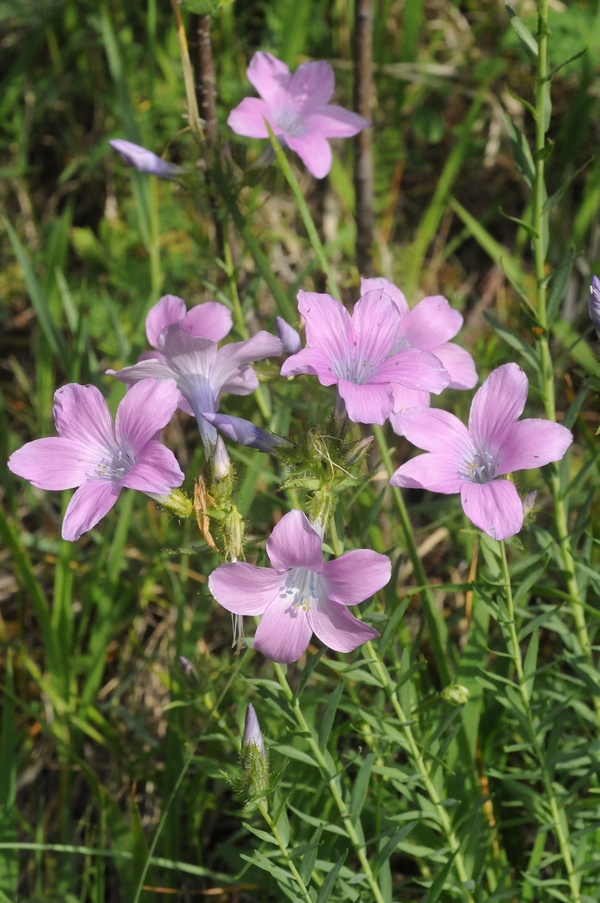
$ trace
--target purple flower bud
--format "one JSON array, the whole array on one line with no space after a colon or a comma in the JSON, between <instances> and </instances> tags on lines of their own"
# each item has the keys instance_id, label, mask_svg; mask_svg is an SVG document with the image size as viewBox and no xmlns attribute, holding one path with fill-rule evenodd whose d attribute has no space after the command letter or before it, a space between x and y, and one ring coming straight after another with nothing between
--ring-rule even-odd
<instances>
[{"instance_id":1,"label":"purple flower bud","mask_svg":"<svg viewBox=\"0 0 600 903\"><path fill-rule=\"evenodd\" d=\"M136 168L138 171L151 174L161 178L169 178L182 172L182 168L164 160L148 149L123 139L117 139L108 141L112 148L117 151L126 165Z\"/></svg>"},{"instance_id":2,"label":"purple flower bud","mask_svg":"<svg viewBox=\"0 0 600 903\"><path fill-rule=\"evenodd\" d=\"M600 279L594 275L591 282L590 288L590 292L588 300L588 307L589 315L596 332L600 334Z\"/></svg>"},{"instance_id":3,"label":"purple flower bud","mask_svg":"<svg viewBox=\"0 0 600 903\"><path fill-rule=\"evenodd\" d=\"M276 316L276 331L278 336L282 343L285 354L295 354L301 350L302 345L299 333L281 317Z\"/></svg>"},{"instance_id":4,"label":"purple flower bud","mask_svg":"<svg viewBox=\"0 0 600 903\"><path fill-rule=\"evenodd\" d=\"M228 438L243 445L255 448L268 454L278 447L291 447L291 443L285 439L261 429L245 419L227 415L206 412L202 415L205 420L218 429Z\"/></svg>"},{"instance_id":5,"label":"purple flower bud","mask_svg":"<svg viewBox=\"0 0 600 903\"><path fill-rule=\"evenodd\" d=\"M217 437L216 446L215 444L213 458L215 482L220 482L230 474L231 469L231 465L228 453L224 443L221 437Z\"/></svg>"},{"instance_id":6,"label":"purple flower bud","mask_svg":"<svg viewBox=\"0 0 600 903\"><path fill-rule=\"evenodd\" d=\"M251 745L255 747L263 761L265 760L265 749L264 742L255 710L252 704L248 704L245 720L245 724L242 742L242 752L245 756L248 752L248 746Z\"/></svg>"}]
</instances>

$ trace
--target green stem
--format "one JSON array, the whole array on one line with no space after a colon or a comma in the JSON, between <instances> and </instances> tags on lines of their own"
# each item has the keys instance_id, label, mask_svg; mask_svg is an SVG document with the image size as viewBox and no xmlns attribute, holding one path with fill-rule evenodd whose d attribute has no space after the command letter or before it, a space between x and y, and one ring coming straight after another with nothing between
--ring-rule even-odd
<instances>
[{"instance_id":1,"label":"green stem","mask_svg":"<svg viewBox=\"0 0 600 903\"><path fill-rule=\"evenodd\" d=\"M535 264L537 316L541 332L538 342L541 376L541 385L546 417L552 421L556 421L556 410L554 368L549 342L547 308L547 286L545 264L547 250L545 237L548 229L548 213L544 211L545 196L545 148L549 116L547 112L549 81L547 43L548 33L547 19L549 0L540 0L538 7L538 54L535 96L536 106L534 209L533 214L534 235L533 242ZM559 474L556 465L550 465L550 485L553 499L557 532L569 594L571 598L571 609L581 650L590 666L590 673L595 674L593 654L585 617L584 600L577 578L574 557L569 533L567 512ZM600 687L593 697L593 703L598 723L600 724Z\"/></svg>"},{"instance_id":2,"label":"green stem","mask_svg":"<svg viewBox=\"0 0 600 903\"><path fill-rule=\"evenodd\" d=\"M319 767L340 814L345 832L358 858L375 903L386 903L373 873L365 849L365 844L361 841L344 800L339 785L339 774L332 762L328 762L314 737L301 709L299 702L290 687L281 665L274 663L274 671L284 694L296 719L299 728L309 745L312 753Z\"/></svg>"},{"instance_id":3,"label":"green stem","mask_svg":"<svg viewBox=\"0 0 600 903\"><path fill-rule=\"evenodd\" d=\"M580 903L581 899L578 882L575 873L569 845L568 826L564 807L560 806L555 795L549 770L539 741L531 708L516 625L514 603L504 541L500 541L500 547L505 595L508 616L507 623L501 626L508 628L508 648L516 671L518 686L529 735L529 742L539 765L546 799L549 809L553 827L564 863L570 889L572 903Z\"/></svg>"},{"instance_id":4,"label":"green stem","mask_svg":"<svg viewBox=\"0 0 600 903\"><path fill-rule=\"evenodd\" d=\"M305 200L304 195L282 148L278 140L275 136L269 124L265 119L265 123L278 164L294 196L311 244L322 270L327 277L330 292L333 297L339 299L341 296L335 278L331 269L314 223Z\"/></svg>"},{"instance_id":5,"label":"green stem","mask_svg":"<svg viewBox=\"0 0 600 903\"><path fill-rule=\"evenodd\" d=\"M314 903L305 884L292 859L274 821L272 820L264 803L259 803L258 808L262 816L269 828L285 860L287 866L297 884L300 891L301 897L306 903Z\"/></svg>"}]
</instances>

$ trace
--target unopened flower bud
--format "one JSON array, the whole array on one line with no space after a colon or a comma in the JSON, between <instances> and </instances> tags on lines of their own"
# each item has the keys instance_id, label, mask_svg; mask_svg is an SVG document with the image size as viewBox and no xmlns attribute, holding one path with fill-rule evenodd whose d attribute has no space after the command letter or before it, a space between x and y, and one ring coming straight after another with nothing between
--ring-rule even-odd
<instances>
[{"instance_id":1,"label":"unopened flower bud","mask_svg":"<svg viewBox=\"0 0 600 903\"><path fill-rule=\"evenodd\" d=\"M248 703L242 742L242 763L244 775L245 792L250 800L265 797L269 787L269 772L264 742L257 717L253 705Z\"/></svg>"},{"instance_id":2,"label":"unopened flower bud","mask_svg":"<svg viewBox=\"0 0 600 903\"><path fill-rule=\"evenodd\" d=\"M600 336L600 279L594 275L591 282L590 288L590 292L588 300L588 306L589 316L596 331Z\"/></svg>"},{"instance_id":3,"label":"unopened flower bud","mask_svg":"<svg viewBox=\"0 0 600 903\"><path fill-rule=\"evenodd\" d=\"M276 316L275 320L276 324L276 332L283 345L283 349L286 354L295 354L301 350L302 344L299 333L281 317Z\"/></svg>"},{"instance_id":4,"label":"unopened flower bud","mask_svg":"<svg viewBox=\"0 0 600 903\"><path fill-rule=\"evenodd\" d=\"M534 490L526 495L522 500L523 506L523 513L525 518L529 516L533 510L537 494L537 490Z\"/></svg>"},{"instance_id":5,"label":"unopened flower bud","mask_svg":"<svg viewBox=\"0 0 600 903\"><path fill-rule=\"evenodd\" d=\"M352 466L358 464L365 456L368 452L374 440L374 436L368 436L352 444L344 459L345 466Z\"/></svg>"},{"instance_id":6,"label":"unopened flower bud","mask_svg":"<svg viewBox=\"0 0 600 903\"><path fill-rule=\"evenodd\" d=\"M280 448L290 448L291 444L288 440L257 427L249 421L234 416L212 413L206 413L202 415L205 420L218 429L228 438L243 445L268 453Z\"/></svg>"},{"instance_id":7,"label":"unopened flower bud","mask_svg":"<svg viewBox=\"0 0 600 903\"><path fill-rule=\"evenodd\" d=\"M191 500L182 490L176 489L172 489L169 495L160 496L148 493L153 498L165 508L171 511L180 517L194 517L194 507Z\"/></svg>"},{"instance_id":8,"label":"unopened flower bud","mask_svg":"<svg viewBox=\"0 0 600 903\"><path fill-rule=\"evenodd\" d=\"M137 144L121 139L108 141L112 148L119 154L126 165L135 168L140 172L152 174L160 178L168 178L180 174L183 170L179 167L164 160L149 150Z\"/></svg>"},{"instance_id":9,"label":"unopened flower bud","mask_svg":"<svg viewBox=\"0 0 600 903\"><path fill-rule=\"evenodd\" d=\"M217 483L228 477L231 471L231 462L225 445L221 437L217 437L217 441L214 450L213 458L214 472L214 478Z\"/></svg>"},{"instance_id":10,"label":"unopened flower bud","mask_svg":"<svg viewBox=\"0 0 600 903\"><path fill-rule=\"evenodd\" d=\"M226 561L234 562L244 558L244 519L234 505L224 519L223 530L223 534L224 556Z\"/></svg>"},{"instance_id":11,"label":"unopened flower bud","mask_svg":"<svg viewBox=\"0 0 600 903\"><path fill-rule=\"evenodd\" d=\"M441 697L444 701L453 706L457 706L465 704L469 700L470 694L469 689L459 684L451 684L443 689L440 694Z\"/></svg>"}]
</instances>

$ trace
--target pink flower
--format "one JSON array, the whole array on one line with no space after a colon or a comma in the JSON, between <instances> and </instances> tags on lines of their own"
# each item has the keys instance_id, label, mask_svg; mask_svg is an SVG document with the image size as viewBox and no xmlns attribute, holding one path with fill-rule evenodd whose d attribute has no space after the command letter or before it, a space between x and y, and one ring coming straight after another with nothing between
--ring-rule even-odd
<instances>
[{"instance_id":1,"label":"pink flower","mask_svg":"<svg viewBox=\"0 0 600 903\"><path fill-rule=\"evenodd\" d=\"M472 389L476 384L478 379L473 358L467 351L449 340L457 334L463 323L463 317L459 312L451 308L446 298L440 295L423 298L411 311L404 295L394 284L383 278L363 279L361 281L361 293L378 289L382 290L392 298L402 315L402 325L398 335L399 347L414 348L432 353L440 360L450 377L449 388L460 389ZM429 407L430 395L428 391L416 390L396 383L393 387L394 404L390 422L396 433L403 435L402 414L408 407Z\"/></svg>"},{"instance_id":2,"label":"pink flower","mask_svg":"<svg viewBox=\"0 0 600 903\"><path fill-rule=\"evenodd\" d=\"M341 107L329 103L334 91L334 76L332 66L327 61L314 61L301 64L292 76L286 64L267 53L259 52L254 55L247 71L248 78L262 99L246 98L229 114L228 124L236 134L254 138L267 138L268 134L264 120L266 119L275 135L297 153L313 176L321 179L329 173L332 162L332 153L327 139L354 136L369 124L364 118Z\"/></svg>"},{"instance_id":3,"label":"pink flower","mask_svg":"<svg viewBox=\"0 0 600 903\"><path fill-rule=\"evenodd\" d=\"M392 485L413 488L422 488L445 494L460 493L464 512L474 524L493 538L499 540L518 533L523 524L523 506L513 482L496 478L514 471L539 467L562 458L573 439L571 431L556 423L540 419L528 419L516 422L522 413L527 399L528 379L516 363L508 363L494 370L476 393L471 407L468 430L454 415L441 410L416 408L407 410L402 417L403 432L407 439L429 453L414 458L399 468L390 480Z\"/></svg>"},{"instance_id":4,"label":"pink flower","mask_svg":"<svg viewBox=\"0 0 600 903\"><path fill-rule=\"evenodd\" d=\"M144 147L123 139L115 139L108 142L112 148L119 154L126 165L135 168L141 172L151 174L161 178L168 178L180 174L183 170L175 164L171 164Z\"/></svg>"},{"instance_id":5,"label":"pink flower","mask_svg":"<svg viewBox=\"0 0 600 903\"><path fill-rule=\"evenodd\" d=\"M394 403L393 387L397 385L438 394L448 385L449 376L436 356L413 348L402 349L402 316L391 298L380 289L365 293L357 303L351 316L341 303L327 294L298 292L298 308L306 322L307 347L286 360L280 372L285 376L302 373L315 373L323 386L337 384L339 393L346 405L348 416L354 422L383 424L392 412Z\"/></svg>"},{"instance_id":6,"label":"pink flower","mask_svg":"<svg viewBox=\"0 0 600 903\"><path fill-rule=\"evenodd\" d=\"M271 355L279 356L282 352L281 340L263 330L246 341L227 344L219 349L216 342L231 329L231 317L227 308L215 302L199 305L185 314L185 302L174 296L165 296L148 314L146 325L148 340L157 350L144 353L136 364L118 371L106 371L130 385L146 378L174 379L183 397L179 407L196 418L207 456L212 457L217 441L217 430L202 417L203 413L215 413L219 408L221 393L226 392L241 395L248 395L258 387L258 380L249 363Z\"/></svg>"},{"instance_id":7,"label":"pink flower","mask_svg":"<svg viewBox=\"0 0 600 903\"><path fill-rule=\"evenodd\" d=\"M59 436L39 439L28 443L11 455L8 466L12 472L27 479L36 487L49 490L61 490L79 487L69 502L62 527L62 535L65 540L74 540L97 524L116 502L122 488L127 487L142 491L161 500L182 483L184 476L172 452L153 438L171 419L178 405L180 394L173 380L159 381L146 379L130 390L119 405L114 426L107 404L99 390L91 385L68 384L55 392L54 419Z\"/></svg>"},{"instance_id":8,"label":"pink flower","mask_svg":"<svg viewBox=\"0 0 600 903\"><path fill-rule=\"evenodd\" d=\"M351 551L332 561L323 562L321 537L301 511L293 510L285 515L275 527L267 543L267 552L273 568L259 567L243 562L221 564L209 577L209 588L218 603L235 615L262 615L254 640L254 647L273 660L287 663L296 661L306 649L313 633L326 645L339 652L349 652L361 644L379 635L377 631L354 618L345 607L363 601L388 583L391 575L391 564L387 556L368 550Z\"/></svg>"}]
</instances>

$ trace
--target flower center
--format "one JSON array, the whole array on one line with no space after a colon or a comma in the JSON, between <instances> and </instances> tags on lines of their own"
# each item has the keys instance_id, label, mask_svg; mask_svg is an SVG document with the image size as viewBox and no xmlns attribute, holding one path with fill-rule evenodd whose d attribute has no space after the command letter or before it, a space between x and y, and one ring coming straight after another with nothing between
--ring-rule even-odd
<instances>
[{"instance_id":1,"label":"flower center","mask_svg":"<svg viewBox=\"0 0 600 903\"><path fill-rule=\"evenodd\" d=\"M111 450L103 461L96 465L95 471L92 475L93 478L99 478L114 482L122 480L131 469L136 462L136 458L130 453L116 448Z\"/></svg>"},{"instance_id":2,"label":"flower center","mask_svg":"<svg viewBox=\"0 0 600 903\"><path fill-rule=\"evenodd\" d=\"M288 569L286 573L282 593L282 599L288 603L287 613L293 615L310 612L312 604L316 603L319 577L315 572L307 568L297 567Z\"/></svg>"},{"instance_id":3,"label":"flower center","mask_svg":"<svg viewBox=\"0 0 600 903\"><path fill-rule=\"evenodd\" d=\"M498 465L497 457L486 451L477 450L470 461L466 462L465 469L459 474L463 479L470 482L482 484L491 482L495 477Z\"/></svg>"},{"instance_id":4,"label":"flower center","mask_svg":"<svg viewBox=\"0 0 600 903\"><path fill-rule=\"evenodd\" d=\"M290 137L297 137L303 134L305 130L305 124L301 114L293 111L286 110L278 113L275 120L278 127Z\"/></svg>"}]
</instances>

